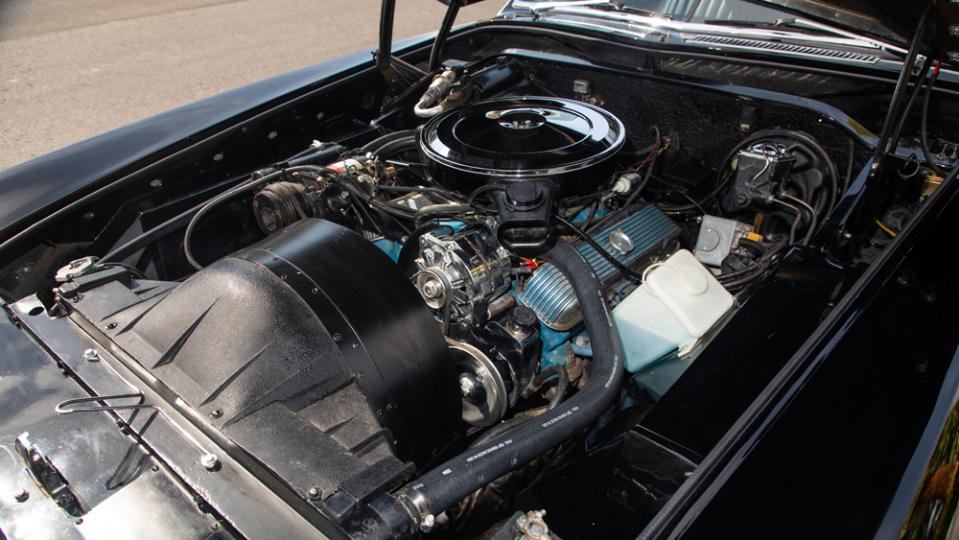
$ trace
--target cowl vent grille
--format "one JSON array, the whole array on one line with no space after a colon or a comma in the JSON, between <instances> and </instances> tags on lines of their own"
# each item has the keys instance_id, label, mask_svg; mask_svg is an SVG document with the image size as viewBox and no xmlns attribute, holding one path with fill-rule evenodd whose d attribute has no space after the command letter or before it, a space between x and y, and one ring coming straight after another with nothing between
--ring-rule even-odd
<instances>
[{"instance_id":1,"label":"cowl vent grille","mask_svg":"<svg viewBox=\"0 0 959 540\"><path fill-rule=\"evenodd\" d=\"M698 36L693 38L686 39L686 43L698 43L720 45L730 47L767 50L772 50L801 55L833 58L865 63L874 64L880 60L879 56L842 50L807 46L778 42L717 36Z\"/></svg>"}]
</instances>

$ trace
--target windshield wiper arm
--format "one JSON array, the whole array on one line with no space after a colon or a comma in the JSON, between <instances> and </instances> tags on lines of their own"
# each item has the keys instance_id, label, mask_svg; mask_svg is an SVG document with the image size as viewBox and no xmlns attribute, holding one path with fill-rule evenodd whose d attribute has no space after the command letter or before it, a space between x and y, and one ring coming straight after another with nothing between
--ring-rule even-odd
<instances>
[{"instance_id":1,"label":"windshield wiper arm","mask_svg":"<svg viewBox=\"0 0 959 540\"><path fill-rule=\"evenodd\" d=\"M572 0L540 1L528 1L516 0L512 3L512 7L526 8L532 11L537 11L550 10L555 8L574 7L587 7L619 12L630 13L646 16L663 17L662 15L656 12L642 9L631 6L612 0Z\"/></svg>"},{"instance_id":2,"label":"windshield wiper arm","mask_svg":"<svg viewBox=\"0 0 959 540\"><path fill-rule=\"evenodd\" d=\"M876 48L899 51L897 47L892 47L885 43L851 32L813 21L801 18L781 18L773 21L729 20L716 19L703 21L703 24L720 26L745 27L764 29L775 29L780 28L792 30L810 30L822 34L828 34L867 43Z\"/></svg>"},{"instance_id":3,"label":"windshield wiper arm","mask_svg":"<svg viewBox=\"0 0 959 540\"><path fill-rule=\"evenodd\" d=\"M810 28L797 23L795 19L777 19L772 21L750 20L735 20L712 19L708 20L704 20L702 24L714 25L737 26L747 27L768 28L784 27L789 28L802 28L807 29Z\"/></svg>"},{"instance_id":4,"label":"windshield wiper arm","mask_svg":"<svg viewBox=\"0 0 959 540\"><path fill-rule=\"evenodd\" d=\"M595 7L612 11L616 11L636 14L648 16L652 16L665 17L657 12L638 8L618 2L608 0L604 2L599 2L593 5Z\"/></svg>"},{"instance_id":5,"label":"windshield wiper arm","mask_svg":"<svg viewBox=\"0 0 959 540\"><path fill-rule=\"evenodd\" d=\"M509 7L529 9L534 18L549 13L568 15L588 16L624 22L647 27L652 31L713 34L737 34L748 33L758 39L790 39L806 42L825 43L831 46L844 46L882 50L898 53L902 50L893 45L824 24L800 18L785 18L772 22L712 20L707 24L672 19L660 14L647 15L641 10L609 0L593 0L543 1L513 0ZM815 33L795 31L799 27L819 31Z\"/></svg>"}]
</instances>

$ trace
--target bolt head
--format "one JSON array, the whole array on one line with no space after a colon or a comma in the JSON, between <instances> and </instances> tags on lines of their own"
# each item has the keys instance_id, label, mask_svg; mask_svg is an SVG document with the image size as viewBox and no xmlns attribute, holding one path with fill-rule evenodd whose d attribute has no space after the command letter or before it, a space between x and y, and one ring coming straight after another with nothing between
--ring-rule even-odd
<instances>
[{"instance_id":1,"label":"bolt head","mask_svg":"<svg viewBox=\"0 0 959 540\"><path fill-rule=\"evenodd\" d=\"M475 383L472 378L465 374L460 376L459 380L461 392L463 396L467 396L473 392L475 388Z\"/></svg>"},{"instance_id":2,"label":"bolt head","mask_svg":"<svg viewBox=\"0 0 959 540\"><path fill-rule=\"evenodd\" d=\"M423 292L426 297L431 299L439 297L441 293L442 289L441 285L434 279L426 281L423 285Z\"/></svg>"},{"instance_id":3,"label":"bolt head","mask_svg":"<svg viewBox=\"0 0 959 540\"><path fill-rule=\"evenodd\" d=\"M611 189L615 193L622 195L627 193L631 190L632 186L630 179L625 175L619 177L615 182Z\"/></svg>"},{"instance_id":4,"label":"bolt head","mask_svg":"<svg viewBox=\"0 0 959 540\"><path fill-rule=\"evenodd\" d=\"M16 502L22 503L29 499L29 492L23 488L14 495Z\"/></svg>"},{"instance_id":5,"label":"bolt head","mask_svg":"<svg viewBox=\"0 0 959 540\"><path fill-rule=\"evenodd\" d=\"M319 498L321 493L319 489L315 487L308 489L307 495L310 500L315 500Z\"/></svg>"},{"instance_id":6,"label":"bolt head","mask_svg":"<svg viewBox=\"0 0 959 540\"><path fill-rule=\"evenodd\" d=\"M94 349L90 348L83 351L83 358L87 361L92 362L96 362L100 360L99 352Z\"/></svg>"},{"instance_id":7,"label":"bolt head","mask_svg":"<svg viewBox=\"0 0 959 540\"><path fill-rule=\"evenodd\" d=\"M200 463L203 467L209 471L214 471L218 469L220 465L219 460L217 456L211 453L207 453L200 458Z\"/></svg>"},{"instance_id":8,"label":"bolt head","mask_svg":"<svg viewBox=\"0 0 959 540\"><path fill-rule=\"evenodd\" d=\"M423 517L420 524L420 528L422 532L429 532L435 525L435 516L432 514L428 514Z\"/></svg>"}]
</instances>

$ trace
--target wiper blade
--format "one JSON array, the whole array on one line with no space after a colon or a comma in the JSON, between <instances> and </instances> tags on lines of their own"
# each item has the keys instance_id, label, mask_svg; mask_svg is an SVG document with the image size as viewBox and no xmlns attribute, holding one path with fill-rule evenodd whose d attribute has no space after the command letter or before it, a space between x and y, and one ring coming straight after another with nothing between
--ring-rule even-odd
<instances>
[{"instance_id":1,"label":"wiper blade","mask_svg":"<svg viewBox=\"0 0 959 540\"><path fill-rule=\"evenodd\" d=\"M598 2L592 6L597 8L621 12L632 13L647 16L652 16L668 18L654 11L646 10L627 5L620 2L610 1L609 0L602 2Z\"/></svg>"},{"instance_id":2,"label":"wiper blade","mask_svg":"<svg viewBox=\"0 0 959 540\"><path fill-rule=\"evenodd\" d=\"M646 16L668 18L656 12L635 7L611 0L572 0L540 1L529 1L515 0L511 5L516 8L525 8L534 11L540 11L549 10L557 8L578 7L586 7L618 12L629 13Z\"/></svg>"},{"instance_id":3,"label":"wiper blade","mask_svg":"<svg viewBox=\"0 0 959 540\"><path fill-rule=\"evenodd\" d=\"M890 44L813 21L800 18L781 19L772 23L757 21L712 21L708 24L670 19L660 14L647 15L634 8L609 0L532 1L526 0L513 0L508 6L512 8L528 9L534 17L573 16L599 18L644 27L651 31L682 34L728 35L758 39L777 40L787 39L800 42L873 49L896 53L904 52L899 48ZM814 32L798 32L799 28L818 31ZM742 23L739 27L734 23Z\"/></svg>"},{"instance_id":4,"label":"wiper blade","mask_svg":"<svg viewBox=\"0 0 959 540\"><path fill-rule=\"evenodd\" d=\"M705 20L702 24L712 25L729 26L757 28L774 28L783 27L790 28L811 29L808 27L797 23L795 19L777 19L773 21L745 20L734 20L712 19L710 20Z\"/></svg>"},{"instance_id":5,"label":"wiper blade","mask_svg":"<svg viewBox=\"0 0 959 540\"><path fill-rule=\"evenodd\" d=\"M827 34L868 43L875 48L885 48L889 50L896 50L896 47L890 47L886 44L858 34L813 21L801 18L782 18L772 21L740 20L725 20L719 19L705 20L702 24L718 26L755 28L760 29L775 29L803 30L822 35Z\"/></svg>"}]
</instances>

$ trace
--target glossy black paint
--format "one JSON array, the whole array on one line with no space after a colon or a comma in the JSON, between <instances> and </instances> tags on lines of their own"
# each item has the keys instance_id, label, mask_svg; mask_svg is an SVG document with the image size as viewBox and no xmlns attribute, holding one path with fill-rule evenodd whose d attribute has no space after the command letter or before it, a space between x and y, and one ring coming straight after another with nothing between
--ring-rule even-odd
<instances>
[{"instance_id":1,"label":"glossy black paint","mask_svg":"<svg viewBox=\"0 0 959 540\"><path fill-rule=\"evenodd\" d=\"M843 26L852 30L863 32L904 45L915 28L920 15L928 4L920 1L895 1L833 0L821 1L799 0L750 0L760 4L770 4L790 10L823 23Z\"/></svg>"},{"instance_id":2,"label":"glossy black paint","mask_svg":"<svg viewBox=\"0 0 959 540\"><path fill-rule=\"evenodd\" d=\"M762 390L815 328L846 285L857 273L855 269L843 269L815 252L797 250L788 256L765 285L748 298L726 327L707 347L675 385L662 397L658 405L642 422L644 426L702 455L706 454L736 421L757 393Z\"/></svg>"},{"instance_id":3,"label":"glossy black paint","mask_svg":"<svg viewBox=\"0 0 959 540\"><path fill-rule=\"evenodd\" d=\"M4 239L0 251L7 252L15 240L26 232L38 230L39 220L64 214L80 206L79 198L86 195L88 204L118 189L124 180L129 183L151 174L170 182L169 168L173 160L190 160L194 172L201 164L208 169L215 152L187 152L202 143L224 147L272 144L265 137L271 129L264 129L280 105L288 107L323 92L325 86L340 81L342 77L361 72L372 76L372 51L365 51L269 79L191 104L121 128L0 172L0 235ZM611 60L604 61L597 57L587 62L568 55L561 60L589 66L614 68L616 59L629 55L644 62L649 55L663 52L652 45L642 46L611 42L608 35L600 39L573 34L563 27L546 24L532 28L524 22L499 21L473 25L456 30L449 44L451 55L464 55L463 47L472 48L493 38L504 46L520 51L523 34L537 40L575 41ZM869 135L842 111L813 100L787 96L781 98L806 107L820 107L823 115L848 125L853 134ZM858 77L889 81L896 72L877 78L877 73L851 65L845 74L835 67L831 70L821 65L812 64L801 67L806 70L846 77L851 73ZM396 43L394 49L398 54L425 53L431 42L419 37ZM717 90L737 94L758 92L745 86L716 85ZM241 138L227 138L236 123L256 132ZM736 63L772 66L776 64L744 55ZM694 58L703 54L687 46L679 55ZM556 61L556 57L543 51L528 50L548 61ZM287 129L292 126L279 124L274 119L273 126ZM137 187L142 191L147 187L145 182ZM775 96L759 95L768 99Z\"/></svg>"},{"instance_id":4,"label":"glossy black paint","mask_svg":"<svg viewBox=\"0 0 959 540\"><path fill-rule=\"evenodd\" d=\"M772 529L786 538L826 534L861 536L877 534L887 515L904 516L911 500L895 493L917 492L921 486L916 474L904 476L930 418L934 418L939 393L949 396L956 390L942 387L943 382L954 383L955 378L945 376L956 357L956 330L959 319L959 288L953 279L956 259L942 257L941 246L951 237L959 212L954 172L911 224L850 289L824 321L704 459L698 474L684 485L644 533L647 538L683 533L693 537L711 536L717 530L733 530L750 537ZM901 524L894 518L883 527L886 536Z\"/></svg>"},{"instance_id":5,"label":"glossy black paint","mask_svg":"<svg viewBox=\"0 0 959 540\"><path fill-rule=\"evenodd\" d=\"M97 202L109 197L125 200L134 199L134 193L154 192L171 187L184 177L220 171L222 180L272 163L265 161L243 163L243 153L261 157L265 150L277 160L303 148L309 141L309 134L303 134L304 125L315 128L318 117L328 124L349 109L366 107L369 116L380 88L373 72L372 50L367 50L297 70L236 89L145 119L15 166L0 173L0 252L7 253L20 239L30 243L29 235L54 219L81 210L99 210ZM347 91L355 100L346 99L337 89L358 77L371 95ZM423 48L427 43L421 36L396 42L395 49L405 53ZM154 180L161 180L161 186L148 185ZM370 101L357 106L356 98Z\"/></svg>"},{"instance_id":6,"label":"glossy black paint","mask_svg":"<svg viewBox=\"0 0 959 540\"><path fill-rule=\"evenodd\" d=\"M122 535L166 534L171 538L203 537L228 538L230 533L220 528L216 516L205 515L150 454L133 439L125 435L108 413L78 413L57 416L53 409L62 401L86 396L88 392L64 373L67 369L37 346L26 333L15 325L4 310L0 323L0 345L3 361L0 365L0 447L4 450L0 466L0 534L8 538L38 537L75 539L106 530ZM22 462L14 448L18 438L29 442L65 480L79 507L69 514L40 489L27 472L27 463ZM176 523L164 519L165 515L177 515ZM144 502L148 498L150 507L130 503Z\"/></svg>"},{"instance_id":7,"label":"glossy black paint","mask_svg":"<svg viewBox=\"0 0 959 540\"><path fill-rule=\"evenodd\" d=\"M356 67L369 57L369 52L356 54L281 75L190 104L120 128L21 164L0 173L0 229L8 239L18 226L28 224L34 218L42 217L41 210L50 215L63 206L64 201L100 188L157 160L209 137L233 123L265 110L269 104L283 98L290 98L315 86L317 81Z\"/></svg>"},{"instance_id":8,"label":"glossy black paint","mask_svg":"<svg viewBox=\"0 0 959 540\"><path fill-rule=\"evenodd\" d=\"M42 346L51 362L80 382L87 395L110 396L130 393L133 389L144 396L138 401L144 408L136 410L118 410L108 414L110 421L152 455L186 493L194 499L202 512L210 513L226 528L244 537L284 537L297 538L315 535L317 530L336 538L339 530L288 487L277 480L260 464L226 438L218 435L205 419L175 400L175 396L166 386L153 378L151 386L138 377L150 376L119 349L113 354L103 333L108 328L90 324L82 318L50 317L35 298L29 297L9 306L10 312L21 328L20 336L38 352ZM96 416L92 413L74 413L68 416L55 416L53 409L44 407L37 414L23 419L66 418L72 420L79 415ZM208 470L199 460L205 454L214 452L219 462L214 471ZM99 361L91 362L84 358L84 351L89 348L99 351ZM109 405L129 404L130 400L108 400L104 402Z\"/></svg>"},{"instance_id":9,"label":"glossy black paint","mask_svg":"<svg viewBox=\"0 0 959 540\"><path fill-rule=\"evenodd\" d=\"M696 470L696 462L688 455L654 433L637 426L623 432L612 440L590 450L582 460L544 476L517 496L517 508L544 509L551 531L562 538L603 538L608 540L635 538L641 531L645 523L652 519L676 490Z\"/></svg>"},{"instance_id":10,"label":"glossy black paint","mask_svg":"<svg viewBox=\"0 0 959 540\"><path fill-rule=\"evenodd\" d=\"M862 468L874 474L848 474L858 459L875 459L876 448L861 444L878 431L887 443L906 444L877 416L857 427L870 411L856 409L897 391L929 399L932 381L943 373L935 338L913 339L926 316L913 292L888 292L887 287L862 300L864 305L833 333L845 355L831 358L796 397L778 423L769 425L768 441L755 431L756 453L743 456L718 489L714 502L689 497L687 508L696 508L681 525L691 531L738 530L745 521L757 531L778 531L777 524L752 515L754 507L788 522L820 509L820 492L848 479L865 482L881 475L885 494L889 496L909 456L903 445L889 455L891 467L879 467L877 460ZM333 76L334 69L317 69L312 75L287 76L193 106L115 132L8 171L0 177L4 216L10 216L3 229L4 238L28 232L0 247L1 253L12 253L43 238L38 232L57 225L54 219L35 227L30 223L45 214L64 216L84 209L84 204L102 205L124 192L143 192L156 172L166 179L188 168L190 174L208 169L217 149L257 144L287 106L322 86L315 77ZM845 267L812 250L793 251L768 285L750 299L723 333L643 424L705 455L723 438L756 393L769 383L863 270L855 267ZM243 485L274 510L287 503L314 525L335 535L335 530L295 500L299 497L276 483L257 484L238 463L254 470L257 465L235 451L219 477L196 469L191 448L160 426L147 438L191 485L201 486L225 506L224 513L243 523L244 535L266 532L267 510L251 511L251 498L234 499L235 485ZM484 28L474 27L457 33L449 45L454 53L513 33L515 57L544 64L561 60L589 69L613 67L599 58L638 52L636 48L603 42L600 36L585 40L558 29L525 30L521 25L500 23ZM821 101L737 85L723 86L683 75L617 69L622 73L666 80L678 87L698 87L730 98L739 95L793 105L804 115L840 126L862 146L868 146L873 136L838 108ZM54 344L57 356L76 369L90 369L77 363L79 351L95 341L98 330L50 320L34 317L31 330ZM859 351L885 352L895 346L904 355L926 354L940 371L926 369L926 385L911 371L913 362L877 366L867 358L856 358ZM575 59L560 45L550 52L522 48L524 32L529 45L545 38L580 45L594 61ZM908 403L910 416L889 408L881 409L902 425L921 417L931 404ZM368 58L337 63L360 80L373 72ZM224 182L255 167L242 160L211 175ZM857 506L869 515L855 523L875 523L882 507L878 496ZM802 472L771 480L770 468L779 467L781 456L797 456L789 465ZM816 389L849 406L849 414L832 417L833 408L808 389ZM909 320L888 321L889 311L898 311L897 299L918 310ZM837 449L822 442L825 436L856 444L859 451ZM666 535L674 531L678 521L660 520L651 533ZM860 314L855 323L885 330L881 346L870 331L856 329L851 317ZM940 327L941 342L955 346L955 324ZM954 213L939 216L946 241L955 221ZM567 492L568 512L581 511L575 489ZM17 307L25 320L37 305L32 299ZM892 269L886 269L873 283L892 285ZM37 193L26 193L22 186L42 178ZM785 499L766 494L794 492L808 496ZM753 332L764 337L761 348L746 338ZM917 267L937 268L934 247L932 257ZM295 518L290 530L304 531L305 520ZM257 136L246 141L240 131L255 128ZM104 384L101 375L85 373L83 378ZM77 181L58 191L59 183L75 175ZM855 386L865 369L870 385ZM854 499L855 481L841 491ZM279 143L269 150L279 156L287 148ZM829 499L840 511L848 499ZM833 223L840 228L848 222L849 214ZM631 519L624 510L609 519ZM80 200L63 211L56 209L63 203ZM743 63L775 65L755 58ZM821 514L825 520L844 516ZM151 398L161 402L157 388ZM595 478L600 487L609 479ZM690 59L703 55L686 51ZM820 480L813 487L802 482ZM914 443L918 432L908 432ZM373 108L359 115L374 115ZM283 518L294 513L287 507Z\"/></svg>"},{"instance_id":11,"label":"glossy black paint","mask_svg":"<svg viewBox=\"0 0 959 540\"><path fill-rule=\"evenodd\" d=\"M332 337L379 422L391 431L400 457L423 466L437 456L455 434L461 415L461 399L456 382L456 375L447 345L432 315L411 282L384 253L353 231L324 220L303 220L233 256L263 266L295 291L323 323ZM371 285L376 282L380 292L357 301L357 294ZM428 425L420 420L430 417Z\"/></svg>"}]
</instances>

